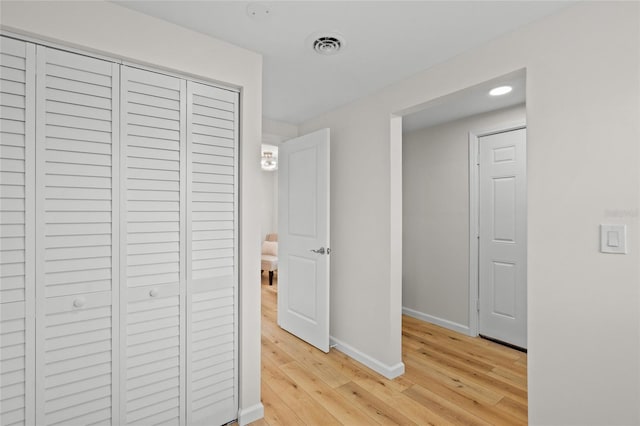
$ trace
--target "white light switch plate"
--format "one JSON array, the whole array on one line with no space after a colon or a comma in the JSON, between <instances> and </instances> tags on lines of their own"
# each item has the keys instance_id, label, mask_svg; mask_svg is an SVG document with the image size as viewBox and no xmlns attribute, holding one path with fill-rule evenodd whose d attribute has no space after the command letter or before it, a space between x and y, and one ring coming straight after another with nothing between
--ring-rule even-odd
<instances>
[{"instance_id":1,"label":"white light switch plate","mask_svg":"<svg viewBox=\"0 0 640 426\"><path fill-rule=\"evenodd\" d=\"M600 251L603 253L610 253L625 254L627 253L626 242L626 225L612 225L600 224Z\"/></svg>"}]
</instances>

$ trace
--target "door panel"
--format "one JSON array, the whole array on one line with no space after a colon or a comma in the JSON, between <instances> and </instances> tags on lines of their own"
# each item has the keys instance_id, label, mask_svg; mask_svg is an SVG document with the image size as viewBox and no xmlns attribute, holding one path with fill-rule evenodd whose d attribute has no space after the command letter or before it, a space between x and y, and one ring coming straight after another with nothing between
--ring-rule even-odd
<instances>
[{"instance_id":1,"label":"door panel","mask_svg":"<svg viewBox=\"0 0 640 426\"><path fill-rule=\"evenodd\" d=\"M521 129L485 136L479 138L480 160L480 253L479 264L480 274L479 293L480 307L479 324L480 334L524 348L527 346L526 275L526 129Z\"/></svg>"},{"instance_id":2,"label":"door panel","mask_svg":"<svg viewBox=\"0 0 640 426\"><path fill-rule=\"evenodd\" d=\"M122 67L123 118L122 137L123 186L125 190L123 239L126 249L122 250L123 278L123 298L126 302L126 312L122 314L125 331L122 337L126 355L123 364L125 377L123 381L121 417L121 424L184 424L184 367L185 303L184 290L186 273L184 263L185 238L184 234L185 194L184 137L185 83L179 79L128 67Z\"/></svg>"},{"instance_id":3,"label":"door panel","mask_svg":"<svg viewBox=\"0 0 640 426\"><path fill-rule=\"evenodd\" d=\"M237 256L238 251L237 206L237 186L238 98L237 93L192 82L187 84L187 206L187 263L189 267L187 279L187 391L187 424L211 424L212 418L222 424L237 418L238 355L237 329L238 325Z\"/></svg>"},{"instance_id":4,"label":"door panel","mask_svg":"<svg viewBox=\"0 0 640 426\"><path fill-rule=\"evenodd\" d=\"M278 324L286 330L324 351L329 352L329 149L329 129L325 129L288 141L279 147L279 211ZM311 251L321 249L322 253Z\"/></svg>"},{"instance_id":5,"label":"door panel","mask_svg":"<svg viewBox=\"0 0 640 426\"><path fill-rule=\"evenodd\" d=\"M34 360L35 348L34 302L35 278L33 273L34 215L33 197L34 173L33 153L35 145L35 46L0 36L0 351L0 424L33 424L34 403Z\"/></svg>"},{"instance_id":6,"label":"door panel","mask_svg":"<svg viewBox=\"0 0 640 426\"><path fill-rule=\"evenodd\" d=\"M112 389L118 382L117 361L119 351L111 329L117 328L118 316L114 314L118 301L117 256L118 186L117 127L118 75L117 64L38 46L37 51L37 76L36 213L37 240L36 259L37 293L37 367L43 382L36 387L36 424L112 422L117 409L112 397Z\"/></svg>"}]
</instances>

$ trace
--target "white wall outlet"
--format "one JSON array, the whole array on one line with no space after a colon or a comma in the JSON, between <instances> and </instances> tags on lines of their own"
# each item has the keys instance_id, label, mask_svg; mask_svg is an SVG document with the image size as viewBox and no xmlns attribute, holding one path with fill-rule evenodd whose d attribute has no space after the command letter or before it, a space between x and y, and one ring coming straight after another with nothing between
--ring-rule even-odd
<instances>
[{"instance_id":1,"label":"white wall outlet","mask_svg":"<svg viewBox=\"0 0 640 426\"><path fill-rule=\"evenodd\" d=\"M626 234L626 225L612 225L600 224L600 251L603 253L610 253L625 254L627 253Z\"/></svg>"}]
</instances>

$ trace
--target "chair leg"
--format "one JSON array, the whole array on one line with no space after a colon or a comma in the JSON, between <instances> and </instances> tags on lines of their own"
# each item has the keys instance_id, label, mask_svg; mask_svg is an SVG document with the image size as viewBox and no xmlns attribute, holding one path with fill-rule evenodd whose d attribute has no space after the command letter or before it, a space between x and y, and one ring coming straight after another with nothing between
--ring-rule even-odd
<instances>
[{"instance_id":1,"label":"chair leg","mask_svg":"<svg viewBox=\"0 0 640 426\"><path fill-rule=\"evenodd\" d=\"M273 271L269 271L269 285L272 285L274 272Z\"/></svg>"}]
</instances>

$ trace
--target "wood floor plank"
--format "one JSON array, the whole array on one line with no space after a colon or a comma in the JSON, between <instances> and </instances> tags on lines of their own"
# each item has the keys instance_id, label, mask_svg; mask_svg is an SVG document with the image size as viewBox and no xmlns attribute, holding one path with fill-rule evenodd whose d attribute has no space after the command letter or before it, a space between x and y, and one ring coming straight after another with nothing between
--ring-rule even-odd
<instances>
[{"instance_id":1,"label":"wood floor plank","mask_svg":"<svg viewBox=\"0 0 640 426\"><path fill-rule=\"evenodd\" d=\"M343 397L334 389L330 387L319 378L296 362L294 362L281 367L281 369L290 379L296 383L344 424L355 425L380 424L356 407Z\"/></svg>"},{"instance_id":2,"label":"wood floor plank","mask_svg":"<svg viewBox=\"0 0 640 426\"><path fill-rule=\"evenodd\" d=\"M272 325L265 325L263 328L263 333L266 337L270 337L273 343L283 351L298 362L315 373L320 378L331 387L335 388L349 382L351 380L326 364L327 359L326 354L309 345L292 335L291 335Z\"/></svg>"},{"instance_id":3,"label":"wood floor plank","mask_svg":"<svg viewBox=\"0 0 640 426\"><path fill-rule=\"evenodd\" d=\"M464 350L474 349L479 354L484 354L490 357L493 362L499 362L505 359L513 361L520 359L522 352L513 349L489 340L464 335L429 323L425 323L418 320L405 316L403 319L403 334L408 334L431 341L442 342L446 345L452 347L458 347Z\"/></svg>"},{"instance_id":4,"label":"wood floor plank","mask_svg":"<svg viewBox=\"0 0 640 426\"><path fill-rule=\"evenodd\" d=\"M453 424L471 426L487 426L492 424L469 413L462 408L449 401L443 397L424 388L419 385L415 385L405 391L404 394L410 397L444 417L450 420Z\"/></svg>"},{"instance_id":5,"label":"wood floor plank","mask_svg":"<svg viewBox=\"0 0 640 426\"><path fill-rule=\"evenodd\" d=\"M264 419L260 419L251 423L252 426L272 426L263 418ZM237 422L229 425L227 426L238 426L238 424Z\"/></svg>"},{"instance_id":6,"label":"wood floor plank","mask_svg":"<svg viewBox=\"0 0 640 426\"><path fill-rule=\"evenodd\" d=\"M440 368L444 371L457 377L462 377L483 387L494 391L499 394L506 394L517 400L526 401L527 396L525 391L514 385L498 378L489 376L474 369L473 367L462 362L442 355L434 351L424 350L420 350L416 352L407 354L408 357L414 357L424 363L436 368Z\"/></svg>"},{"instance_id":7,"label":"wood floor plank","mask_svg":"<svg viewBox=\"0 0 640 426\"><path fill-rule=\"evenodd\" d=\"M305 423L298 416L278 395L268 384L263 381L261 388L265 413L264 420L268 422L269 425L274 426L281 425L285 426L292 425L304 425Z\"/></svg>"},{"instance_id":8,"label":"wood floor plank","mask_svg":"<svg viewBox=\"0 0 640 426\"><path fill-rule=\"evenodd\" d=\"M398 410L372 394L355 383L351 382L337 388L338 392L340 393L355 406L359 408L374 420L382 425L412 425L417 426L417 423L411 420Z\"/></svg>"},{"instance_id":9,"label":"wood floor plank","mask_svg":"<svg viewBox=\"0 0 640 426\"><path fill-rule=\"evenodd\" d=\"M519 419L526 424L528 417L528 405L521 402L516 401L508 397L504 397L503 399L496 404L496 407L505 412L510 414L515 417Z\"/></svg>"},{"instance_id":10,"label":"wood floor plank","mask_svg":"<svg viewBox=\"0 0 640 426\"><path fill-rule=\"evenodd\" d=\"M419 425L443 426L448 425L452 425L450 421L442 417L433 411L407 396L402 392L408 388L400 392L393 390L389 387L377 382L373 383L358 378L353 381L362 387L378 398L399 410L408 418Z\"/></svg>"},{"instance_id":11,"label":"wood floor plank","mask_svg":"<svg viewBox=\"0 0 640 426\"><path fill-rule=\"evenodd\" d=\"M282 365L294 361L294 358L288 354L285 350L267 338L263 336L261 340L262 344L262 356L268 358L272 361L277 365Z\"/></svg>"},{"instance_id":12,"label":"wood floor plank","mask_svg":"<svg viewBox=\"0 0 640 426\"><path fill-rule=\"evenodd\" d=\"M515 386L519 386L522 390L526 392L527 388L527 378L526 373L524 376L520 374L514 374L512 370L499 366L495 366L488 375L494 377L499 378L503 380L507 380Z\"/></svg>"},{"instance_id":13,"label":"wood floor plank","mask_svg":"<svg viewBox=\"0 0 640 426\"><path fill-rule=\"evenodd\" d=\"M493 403L480 400L474 398L464 391L460 391L460 388L452 388L435 381L431 381L423 385L417 385L422 388L426 389L452 403L471 414L488 422L495 425L518 425L523 424L520 416L513 415L499 408Z\"/></svg>"},{"instance_id":14,"label":"wood floor plank","mask_svg":"<svg viewBox=\"0 0 640 426\"><path fill-rule=\"evenodd\" d=\"M420 329L418 325L414 325L403 328L403 337L406 337L409 342L418 342L423 345L437 345L448 348L448 350L457 352L473 358L479 361L484 361L494 365L498 365L510 368L520 359L520 353L509 348L510 352L506 352L501 348L497 348L498 344L481 339L464 336L466 339L461 338L458 333L447 331L436 330L432 327Z\"/></svg>"},{"instance_id":15,"label":"wood floor plank","mask_svg":"<svg viewBox=\"0 0 640 426\"><path fill-rule=\"evenodd\" d=\"M306 392L285 374L275 365L268 360L263 359L262 380L271 387L282 400L286 403L288 407L298 415L302 421L308 425L342 425L323 405L319 403ZM265 397L263 394L263 405Z\"/></svg>"},{"instance_id":16,"label":"wood floor plank","mask_svg":"<svg viewBox=\"0 0 640 426\"><path fill-rule=\"evenodd\" d=\"M437 365L434 366L426 365L419 359L415 359L407 354L404 359L406 374L410 375L419 385L429 388L438 384L442 385L449 389L453 390L475 400L490 404L495 404L504 396L493 390L485 388L481 385L469 380L466 378L450 372Z\"/></svg>"}]
</instances>

